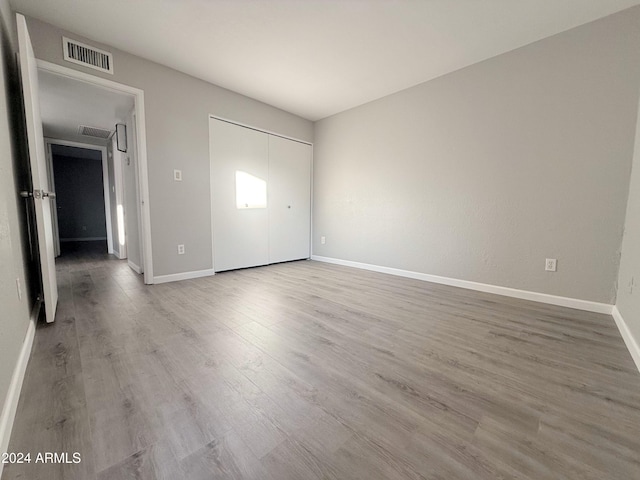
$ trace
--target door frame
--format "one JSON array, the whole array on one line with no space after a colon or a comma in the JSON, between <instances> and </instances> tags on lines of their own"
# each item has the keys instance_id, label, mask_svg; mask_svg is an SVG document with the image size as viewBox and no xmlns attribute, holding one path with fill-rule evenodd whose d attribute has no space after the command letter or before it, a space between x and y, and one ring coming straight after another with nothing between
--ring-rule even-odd
<instances>
[{"instance_id":1,"label":"door frame","mask_svg":"<svg viewBox=\"0 0 640 480\"><path fill-rule=\"evenodd\" d=\"M253 130L275 136L290 140L309 145L313 147L313 142L290 136L280 133L251 125L227 118L212 114L209 114L209 118L218 120Z\"/></svg>"},{"instance_id":2,"label":"door frame","mask_svg":"<svg viewBox=\"0 0 640 480\"><path fill-rule=\"evenodd\" d=\"M139 169L139 162L138 147L136 139L137 139L137 121L135 109L128 114L131 119L131 123L133 131L132 139L134 139L132 153L134 158L135 166L134 173L136 185L139 185L140 172ZM141 259L144 259L144 252L143 231L142 222L139 214L137 217L137 225L138 239ZM138 274L144 273L144 264L139 266L131 262L128 255L128 265ZM140 203L140 189L137 187L135 192L137 205Z\"/></svg>"},{"instance_id":3,"label":"door frame","mask_svg":"<svg viewBox=\"0 0 640 480\"><path fill-rule=\"evenodd\" d=\"M139 172L138 187L140 196L139 213L140 222L142 227L144 284L154 284L153 272L149 188L149 181L147 155L146 128L146 123L144 101L144 90L137 88L56 64L38 59L37 66L41 70L102 87L121 93L125 93L134 96L134 108L136 115L136 139L139 164Z\"/></svg>"},{"instance_id":4,"label":"door frame","mask_svg":"<svg viewBox=\"0 0 640 480\"><path fill-rule=\"evenodd\" d=\"M57 139L49 137L45 137L45 146L47 154L48 168L50 176L50 184L55 192L54 172L51 145L59 145L99 151L101 152L101 158L103 178L104 202L108 252L110 254L114 254L113 243L113 235L111 221L111 215L109 185L108 165L107 158L107 147ZM56 241L57 257L60 253L60 245L57 210L53 212L54 224L54 240ZM52 208L58 207L55 197L52 204ZM117 177L114 181L118 181Z\"/></svg>"},{"instance_id":5,"label":"door frame","mask_svg":"<svg viewBox=\"0 0 640 480\"><path fill-rule=\"evenodd\" d=\"M51 204L52 226L54 241L54 253L56 258L60 255L61 251L60 247L59 232L59 227L57 215L57 198L53 196L50 200ZM51 146L47 142L47 138L44 137L47 168L47 174L49 181L49 188L54 194L56 193L53 168Z\"/></svg>"},{"instance_id":6,"label":"door frame","mask_svg":"<svg viewBox=\"0 0 640 480\"><path fill-rule=\"evenodd\" d=\"M121 260L128 259L128 245L126 239L127 232L126 225L126 213L124 195L125 190L124 185L123 167L124 153L117 150L116 137L114 134L109 140L112 146L112 156L114 176L114 196L116 207L116 236L114 241L117 241L118 247L116 256Z\"/></svg>"}]
</instances>

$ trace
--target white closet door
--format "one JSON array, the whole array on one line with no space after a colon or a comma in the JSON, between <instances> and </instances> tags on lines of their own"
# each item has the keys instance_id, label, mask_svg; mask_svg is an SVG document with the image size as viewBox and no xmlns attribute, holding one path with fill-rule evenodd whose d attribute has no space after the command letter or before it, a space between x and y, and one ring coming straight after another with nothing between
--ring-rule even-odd
<instances>
[{"instance_id":1,"label":"white closet door","mask_svg":"<svg viewBox=\"0 0 640 480\"><path fill-rule=\"evenodd\" d=\"M268 237L267 189L268 173L268 134L215 119L210 119L211 178L214 256L214 271L220 271L269 264Z\"/></svg>"},{"instance_id":2,"label":"white closet door","mask_svg":"<svg viewBox=\"0 0 640 480\"><path fill-rule=\"evenodd\" d=\"M273 263L310 258L310 218L311 146L306 144L270 135L269 142L269 263Z\"/></svg>"}]
</instances>

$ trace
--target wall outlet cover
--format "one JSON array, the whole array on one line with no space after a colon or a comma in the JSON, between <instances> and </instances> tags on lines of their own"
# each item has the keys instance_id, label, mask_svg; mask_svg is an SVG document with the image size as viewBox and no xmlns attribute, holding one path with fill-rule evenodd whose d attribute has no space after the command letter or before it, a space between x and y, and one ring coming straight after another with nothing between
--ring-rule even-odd
<instances>
[{"instance_id":1,"label":"wall outlet cover","mask_svg":"<svg viewBox=\"0 0 640 480\"><path fill-rule=\"evenodd\" d=\"M545 261L545 270L553 272L557 271L557 259L551 259L547 258Z\"/></svg>"},{"instance_id":2,"label":"wall outlet cover","mask_svg":"<svg viewBox=\"0 0 640 480\"><path fill-rule=\"evenodd\" d=\"M182 181L182 171L177 169L174 169L174 181Z\"/></svg>"},{"instance_id":3,"label":"wall outlet cover","mask_svg":"<svg viewBox=\"0 0 640 480\"><path fill-rule=\"evenodd\" d=\"M185 253L185 246L182 244L180 244L177 246L178 254L181 255Z\"/></svg>"}]
</instances>

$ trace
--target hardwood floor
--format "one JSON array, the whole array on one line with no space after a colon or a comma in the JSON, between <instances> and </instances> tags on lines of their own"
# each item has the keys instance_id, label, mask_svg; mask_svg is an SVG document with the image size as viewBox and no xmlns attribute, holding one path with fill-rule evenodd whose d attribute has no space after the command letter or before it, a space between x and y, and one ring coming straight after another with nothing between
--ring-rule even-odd
<instances>
[{"instance_id":1,"label":"hardwood floor","mask_svg":"<svg viewBox=\"0 0 640 480\"><path fill-rule=\"evenodd\" d=\"M58 264L60 300L56 323L38 327L10 446L12 452L80 452L82 463L6 465L2 479L80 479L84 480L157 479L507 479L640 479L640 377L611 317L309 261L230 272L195 280L146 287L125 263L98 253L79 250L62 257Z\"/></svg>"}]
</instances>

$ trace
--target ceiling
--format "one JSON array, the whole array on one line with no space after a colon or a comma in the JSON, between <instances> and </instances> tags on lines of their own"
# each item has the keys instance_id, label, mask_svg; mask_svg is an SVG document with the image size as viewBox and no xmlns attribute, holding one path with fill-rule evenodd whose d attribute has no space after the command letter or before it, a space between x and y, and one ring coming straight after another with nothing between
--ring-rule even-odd
<instances>
[{"instance_id":1,"label":"ceiling","mask_svg":"<svg viewBox=\"0 0 640 480\"><path fill-rule=\"evenodd\" d=\"M100 145L106 145L106 140L78 134L78 127L82 125L115 131L115 124L125 119L127 115L134 106L134 100L132 96L116 92L87 83L40 70L38 75L41 113L44 135L51 138Z\"/></svg>"},{"instance_id":2,"label":"ceiling","mask_svg":"<svg viewBox=\"0 0 640 480\"><path fill-rule=\"evenodd\" d=\"M312 120L319 119L401 90L571 28L638 4L639 0L213 0L10 0L14 9L92 39L157 62Z\"/></svg>"}]
</instances>

